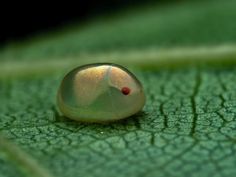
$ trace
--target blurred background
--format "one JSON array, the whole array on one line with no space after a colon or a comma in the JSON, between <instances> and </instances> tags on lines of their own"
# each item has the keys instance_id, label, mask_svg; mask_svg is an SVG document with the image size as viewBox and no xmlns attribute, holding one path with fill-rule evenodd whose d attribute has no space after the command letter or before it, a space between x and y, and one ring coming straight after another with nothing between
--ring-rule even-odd
<instances>
[{"instance_id":1,"label":"blurred background","mask_svg":"<svg viewBox=\"0 0 236 177\"><path fill-rule=\"evenodd\" d=\"M1 45L14 41L19 41L23 39L31 37L31 36L43 33L57 29L59 29L64 26L69 25L76 23L82 23L87 22L92 19L98 16L109 16L109 14L119 13L126 9L133 8L139 6L154 4L158 3L159 4L165 4L170 1L185 1L183 0L170 0L166 1L162 0L102 0L99 1L93 0L84 1L80 0L75 2L71 1L63 2L57 2L57 4L36 1L28 3L15 3L13 8L12 3L2 4L2 14L1 19L2 32L0 35L0 39Z\"/></svg>"},{"instance_id":2,"label":"blurred background","mask_svg":"<svg viewBox=\"0 0 236 177\"><path fill-rule=\"evenodd\" d=\"M55 4L40 1L36 1L26 4L14 2L14 6L10 3L2 5L1 25L2 31L0 34L0 60L7 61L13 60L17 61L28 60L32 62L48 59L52 60L80 58L81 64L86 60L80 55L103 53L103 60L96 59L90 62L116 62L112 58L107 52L124 54L124 51L135 51L143 52L143 56L148 58L147 54L151 55L150 49L158 52L154 56L159 59L159 49L180 48L185 51L186 48L197 47L219 46L226 45L232 47L236 40L236 0L229 0L225 1L217 0L138 0L100 0L102 1L88 0L90 1L62 2L58 2Z\"/></svg>"}]
</instances>

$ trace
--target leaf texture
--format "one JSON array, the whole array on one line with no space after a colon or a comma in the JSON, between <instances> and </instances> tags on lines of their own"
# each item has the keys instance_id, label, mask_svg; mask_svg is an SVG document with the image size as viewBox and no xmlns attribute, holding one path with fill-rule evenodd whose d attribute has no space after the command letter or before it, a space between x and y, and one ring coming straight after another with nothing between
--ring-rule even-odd
<instances>
[{"instance_id":1,"label":"leaf texture","mask_svg":"<svg viewBox=\"0 0 236 177\"><path fill-rule=\"evenodd\" d=\"M72 121L59 115L56 110L54 101L58 83L58 77L40 78L32 80L10 81L6 83L1 87L5 104L1 108L1 119L0 127L2 132L10 139L19 145L45 168L50 169L55 176L150 176L233 176L236 172L234 167L236 162L235 153L236 149L235 118L236 95L235 91L236 69L227 69L208 70L200 69L191 69L172 71L146 72L136 72L143 82L147 95L147 103L142 113L123 121L105 125L89 124L84 124Z\"/></svg>"},{"instance_id":2,"label":"leaf texture","mask_svg":"<svg viewBox=\"0 0 236 177\"><path fill-rule=\"evenodd\" d=\"M209 0L202 2L189 1L182 4L175 3L164 8L157 6L143 11L137 10L131 13L114 17L115 21L96 21L84 27L80 26L68 31L27 42L22 46L14 43L0 50L0 59L0 177L30 176L37 177L41 176L70 177L93 177L104 176L131 177L144 176L148 177L177 176L217 176L236 176L236 91L235 33L236 1L232 0L227 1ZM55 102L57 90L64 73L75 65L91 62L101 61L104 57L102 61L124 63L134 72L144 85L147 101L143 111L129 119L107 124L87 124L73 121L60 114ZM211 48L207 48L212 44L227 47ZM178 50L190 45L190 55L188 50ZM164 53L159 53L159 47L164 49ZM180 67L163 67L176 65ZM170 51L170 47L177 48Z\"/></svg>"}]
</instances>

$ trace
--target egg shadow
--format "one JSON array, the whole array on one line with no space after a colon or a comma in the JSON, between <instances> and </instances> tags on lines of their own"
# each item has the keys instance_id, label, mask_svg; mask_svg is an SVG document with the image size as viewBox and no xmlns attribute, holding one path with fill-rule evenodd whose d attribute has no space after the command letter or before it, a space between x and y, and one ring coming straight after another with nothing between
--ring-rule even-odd
<instances>
[{"instance_id":1,"label":"egg shadow","mask_svg":"<svg viewBox=\"0 0 236 177\"><path fill-rule=\"evenodd\" d=\"M69 118L63 115L62 116L58 110L59 109L54 108L53 111L55 116L54 123L57 124L65 124L65 126L72 127L81 127L81 126L85 127L89 127L93 128L97 127L102 128L113 128L117 126L120 127L124 127L128 126L133 125L137 128L140 128L140 120L144 120L147 114L144 110L143 112L143 110L129 117L122 119L118 120L114 120L106 122L87 122L77 121Z\"/></svg>"}]
</instances>

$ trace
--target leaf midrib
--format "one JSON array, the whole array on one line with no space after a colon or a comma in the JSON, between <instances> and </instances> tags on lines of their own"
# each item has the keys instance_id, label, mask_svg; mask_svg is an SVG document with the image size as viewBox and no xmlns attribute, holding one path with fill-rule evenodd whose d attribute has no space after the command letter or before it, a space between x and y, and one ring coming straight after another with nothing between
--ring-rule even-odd
<instances>
[{"instance_id":1,"label":"leaf midrib","mask_svg":"<svg viewBox=\"0 0 236 177\"><path fill-rule=\"evenodd\" d=\"M184 68L192 66L221 66L230 66L236 64L236 44L229 45L207 46L190 47L186 47L164 48L163 49L149 48L141 50L130 50L125 52L119 51L114 51L105 53L89 54L82 54L75 57L63 58L50 58L41 60L33 61L35 62L13 60L0 62L0 78L13 77L25 76L33 74L42 75L64 71L75 67L81 65L91 63L107 62L107 61L120 64L127 66L139 68L144 69L159 70L165 68Z\"/></svg>"}]
</instances>

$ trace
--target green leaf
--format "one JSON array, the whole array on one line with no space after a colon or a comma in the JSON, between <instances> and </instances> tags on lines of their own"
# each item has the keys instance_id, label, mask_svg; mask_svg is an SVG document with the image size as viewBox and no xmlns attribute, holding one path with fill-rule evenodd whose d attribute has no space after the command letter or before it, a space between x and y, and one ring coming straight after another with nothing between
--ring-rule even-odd
<instances>
[{"instance_id":1,"label":"green leaf","mask_svg":"<svg viewBox=\"0 0 236 177\"><path fill-rule=\"evenodd\" d=\"M0 176L6 177L17 176L53 176L62 177L89 176L93 177L102 176L106 177L115 176L119 177L128 176L235 176L236 152L236 71L235 34L234 30L236 26L232 19L236 17L236 1L210 1L203 2L188 2L161 7L157 6L151 9L137 10L115 18L108 24L104 22L94 22L78 31L76 27L71 31L66 31L27 43L22 46L12 44L1 51L0 72L1 76L0 85ZM147 101L143 111L126 120L107 124L87 124L73 121L61 115L58 111L55 101L56 93L62 77L66 71L80 64L99 61L116 62L128 66L138 77L144 85ZM141 27L137 31L133 33L135 25ZM214 29L211 36L205 34ZM128 33L118 32L122 29ZM158 48L159 44L163 49Z\"/></svg>"},{"instance_id":2,"label":"green leaf","mask_svg":"<svg viewBox=\"0 0 236 177\"><path fill-rule=\"evenodd\" d=\"M114 51L129 51L133 49L141 50L140 49L153 47L157 48L183 46L203 46L224 44L226 43L230 44L235 42L236 38L236 25L235 21L236 15L235 8L236 4L235 0L227 0L225 3L220 0L208 0L198 2L192 1L188 2L176 3L164 6L159 4L146 7L142 7L115 15L109 18L99 18L89 23L77 25L75 25L70 28L58 31L47 35L43 34L36 39L19 44L9 44L0 54L1 60L43 60L63 58L61 59L76 58L81 54Z\"/></svg>"}]
</instances>

